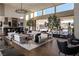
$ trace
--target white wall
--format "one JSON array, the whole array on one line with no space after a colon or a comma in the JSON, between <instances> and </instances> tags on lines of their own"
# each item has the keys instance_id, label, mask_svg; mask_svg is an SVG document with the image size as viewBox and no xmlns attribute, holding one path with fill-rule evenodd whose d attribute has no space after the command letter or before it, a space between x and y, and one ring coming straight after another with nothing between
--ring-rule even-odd
<instances>
[{"instance_id":1,"label":"white wall","mask_svg":"<svg viewBox=\"0 0 79 59\"><path fill-rule=\"evenodd\" d=\"M3 33L3 28L4 20L4 16L0 16L0 22L2 22L2 27L0 27L0 33Z\"/></svg>"},{"instance_id":2,"label":"white wall","mask_svg":"<svg viewBox=\"0 0 79 59\"><path fill-rule=\"evenodd\" d=\"M24 14L19 14L15 12L16 8L14 8L8 5L5 5L5 16L8 17L13 17L17 18L24 17ZM18 8L17 7L17 9L18 9Z\"/></svg>"},{"instance_id":3,"label":"white wall","mask_svg":"<svg viewBox=\"0 0 79 59\"><path fill-rule=\"evenodd\" d=\"M4 5L2 4L0 4L0 16L4 16Z\"/></svg>"},{"instance_id":4,"label":"white wall","mask_svg":"<svg viewBox=\"0 0 79 59\"><path fill-rule=\"evenodd\" d=\"M0 27L0 35L3 31L3 27L4 19L4 5L2 4L0 4L0 22L2 22L2 27Z\"/></svg>"},{"instance_id":5,"label":"white wall","mask_svg":"<svg viewBox=\"0 0 79 59\"><path fill-rule=\"evenodd\" d=\"M24 17L24 19L18 19L18 23L23 22L23 26L25 22L24 23L25 17L25 15L23 14L19 14L15 12L16 8L14 8L8 5L5 5L5 17L9 17L9 21L12 21L11 17L12 19L12 17L17 18ZM18 9L18 8L17 7L17 9Z\"/></svg>"},{"instance_id":6,"label":"white wall","mask_svg":"<svg viewBox=\"0 0 79 59\"><path fill-rule=\"evenodd\" d=\"M9 6L8 5L0 4L0 22L2 22L2 27L0 27L0 33L3 32L3 28L5 27L4 23L5 17L8 17L8 21L12 22L12 18L17 18L24 17L24 15L23 14L19 14L15 12L16 9ZM18 22L24 22L24 20L23 19L19 20L21 19L18 19Z\"/></svg>"},{"instance_id":7,"label":"white wall","mask_svg":"<svg viewBox=\"0 0 79 59\"><path fill-rule=\"evenodd\" d=\"M74 23L74 27L75 31L74 29L75 33L75 36L78 40L79 38L79 3L75 3L74 8L74 14L75 18Z\"/></svg>"}]
</instances>

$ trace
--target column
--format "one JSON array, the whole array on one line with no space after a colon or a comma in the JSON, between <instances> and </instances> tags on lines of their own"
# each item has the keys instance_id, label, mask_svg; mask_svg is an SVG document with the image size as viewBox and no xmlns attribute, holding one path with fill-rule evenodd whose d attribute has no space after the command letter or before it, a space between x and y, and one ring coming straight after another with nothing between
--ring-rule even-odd
<instances>
[{"instance_id":1,"label":"column","mask_svg":"<svg viewBox=\"0 0 79 59\"><path fill-rule=\"evenodd\" d=\"M74 33L76 38L79 39L79 3L75 3L74 6Z\"/></svg>"},{"instance_id":2,"label":"column","mask_svg":"<svg viewBox=\"0 0 79 59\"><path fill-rule=\"evenodd\" d=\"M5 8L4 4L0 4L0 23L3 23L2 24L2 26L0 26L0 33L3 33L3 30L4 26L3 28L4 21L4 17L5 13L4 10L5 12L4 6ZM1 25L1 24L0 24L0 25Z\"/></svg>"}]
</instances>

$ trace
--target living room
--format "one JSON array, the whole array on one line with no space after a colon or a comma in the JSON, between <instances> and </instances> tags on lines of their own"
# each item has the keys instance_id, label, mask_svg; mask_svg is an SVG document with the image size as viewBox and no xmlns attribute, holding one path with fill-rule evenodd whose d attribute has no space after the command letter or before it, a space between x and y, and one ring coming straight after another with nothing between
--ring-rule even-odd
<instances>
[{"instance_id":1,"label":"living room","mask_svg":"<svg viewBox=\"0 0 79 59\"><path fill-rule=\"evenodd\" d=\"M60 46L56 44L60 44L57 42L61 41L62 43L63 41L68 43L69 49L71 46L75 46L74 48L78 48L79 42L78 39L78 33L77 33L79 28L77 27L78 25L78 21L76 19L78 18L78 14L76 17L76 15L78 12L74 12L76 7L76 10L78 11L77 7L78 7L79 4L69 3L1 3L0 6L0 13L1 11L0 16L0 44L1 42L0 47L1 55L4 56L57 56L61 55L59 56L70 55L76 55L78 53L78 49L77 49L75 53L75 50L74 53L67 54L66 52L66 54L64 53L60 54L59 52L63 52L59 50L61 49L57 47ZM75 43L73 43L74 41L71 43L69 40L69 39L74 36L70 36L73 35L73 32L75 36L77 38L77 42ZM73 27L75 32L75 33L73 31ZM76 45L71 45L74 44ZM58 41L56 40L60 40Z\"/></svg>"}]
</instances>

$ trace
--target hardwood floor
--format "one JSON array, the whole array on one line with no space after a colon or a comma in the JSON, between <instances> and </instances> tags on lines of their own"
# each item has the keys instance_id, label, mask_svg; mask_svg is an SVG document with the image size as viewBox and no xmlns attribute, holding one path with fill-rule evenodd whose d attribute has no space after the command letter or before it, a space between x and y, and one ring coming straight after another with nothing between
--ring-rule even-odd
<instances>
[{"instance_id":1,"label":"hardwood floor","mask_svg":"<svg viewBox=\"0 0 79 59\"><path fill-rule=\"evenodd\" d=\"M7 39L6 37L5 40L6 40L6 42L8 42L8 45L10 45L9 47L14 47L15 50L15 49L17 54L22 55L22 56L59 56L58 51L59 51L56 40L57 41L57 38L53 38L53 40L47 43L45 43L45 44L41 46L31 50L27 50L24 48L20 46L15 43ZM64 41L65 39L58 39L58 40ZM10 44L11 42L12 44ZM66 40L68 40L66 39ZM62 56L63 56L63 55Z\"/></svg>"},{"instance_id":2,"label":"hardwood floor","mask_svg":"<svg viewBox=\"0 0 79 59\"><path fill-rule=\"evenodd\" d=\"M16 47L17 53L22 54L26 56L58 56L58 49L56 41L56 39L53 39L53 41L47 43L41 46L30 51L27 50L15 44L15 42L13 45L15 49Z\"/></svg>"},{"instance_id":3,"label":"hardwood floor","mask_svg":"<svg viewBox=\"0 0 79 59\"><path fill-rule=\"evenodd\" d=\"M8 43L8 44L11 46L9 47L14 47L14 49L15 49L17 54L21 56L21 55L24 56L59 56L58 52L59 50L57 44L57 40L59 40L63 42L63 41L67 41L67 39L55 38L52 39L54 40L47 42L49 43L45 43L45 44L38 47L34 49L30 50L28 50L24 48L12 41L6 39ZM64 54L60 54L62 56L66 56ZM9 43L12 42L10 43L12 44L9 44ZM50 40L50 39L49 38L49 40Z\"/></svg>"}]
</instances>

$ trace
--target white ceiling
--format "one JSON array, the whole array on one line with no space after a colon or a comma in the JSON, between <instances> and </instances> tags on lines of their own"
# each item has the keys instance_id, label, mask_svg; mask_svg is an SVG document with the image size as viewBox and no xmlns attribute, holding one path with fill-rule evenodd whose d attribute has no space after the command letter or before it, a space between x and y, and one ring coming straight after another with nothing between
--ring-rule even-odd
<instances>
[{"instance_id":1,"label":"white ceiling","mask_svg":"<svg viewBox=\"0 0 79 59\"><path fill-rule=\"evenodd\" d=\"M23 9L27 9L32 11L32 12L46 8L54 6L61 4L62 3L22 3L22 5ZM14 9L22 8L21 7L21 3L5 3L5 5L13 8Z\"/></svg>"}]
</instances>

